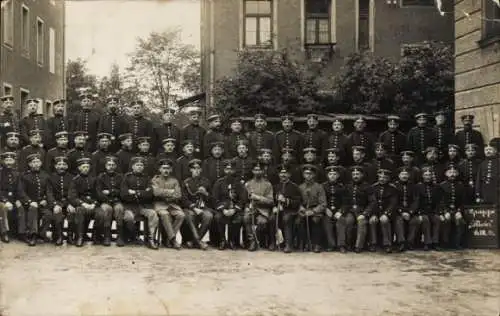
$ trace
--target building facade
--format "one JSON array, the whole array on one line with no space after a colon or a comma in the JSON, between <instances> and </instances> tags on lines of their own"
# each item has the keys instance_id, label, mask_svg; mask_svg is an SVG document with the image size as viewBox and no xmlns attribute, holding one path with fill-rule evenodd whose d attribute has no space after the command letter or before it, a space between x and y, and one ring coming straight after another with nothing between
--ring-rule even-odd
<instances>
[{"instance_id":1,"label":"building facade","mask_svg":"<svg viewBox=\"0 0 500 316\"><path fill-rule=\"evenodd\" d=\"M24 115L24 101L28 98L35 98L40 100L40 107L39 112L48 115L52 114L51 105L51 100L63 97L65 84L64 79L65 75L64 66L64 35L65 1L61 0L2 0L0 27L0 95L11 94L15 97L15 101L18 106L19 115Z\"/></svg>"},{"instance_id":2,"label":"building facade","mask_svg":"<svg viewBox=\"0 0 500 316\"><path fill-rule=\"evenodd\" d=\"M295 51L302 58L308 58L314 61L328 61L325 71L335 73L348 55L361 50L370 50L376 55L396 59L400 58L406 46L419 43L426 40L453 42L453 15L441 16L435 6L435 0L261 0L257 1L241 0L201 0L201 30L202 76L208 104L214 102L211 93L214 81L231 73L237 62L237 52L243 48L274 49L286 48ZM446 0L444 9L451 10L451 5L446 8Z\"/></svg>"},{"instance_id":3,"label":"building facade","mask_svg":"<svg viewBox=\"0 0 500 316\"><path fill-rule=\"evenodd\" d=\"M471 113L475 115L475 123L487 140L493 137L500 137L500 7L495 4L493 0L455 0L455 109L456 121L459 126L461 115Z\"/></svg>"}]
</instances>

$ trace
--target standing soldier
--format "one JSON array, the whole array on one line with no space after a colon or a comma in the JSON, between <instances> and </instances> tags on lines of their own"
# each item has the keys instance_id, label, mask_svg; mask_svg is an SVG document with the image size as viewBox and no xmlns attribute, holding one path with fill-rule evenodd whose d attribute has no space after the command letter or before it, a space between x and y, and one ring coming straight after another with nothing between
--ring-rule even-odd
<instances>
[{"instance_id":1,"label":"standing soldier","mask_svg":"<svg viewBox=\"0 0 500 316\"><path fill-rule=\"evenodd\" d=\"M176 146L177 140L173 138L166 138L162 140L162 149L157 151L159 151L159 152L156 157L156 160L159 161L163 159L168 159L174 162L177 160L178 156L178 150Z\"/></svg>"},{"instance_id":2,"label":"standing soldier","mask_svg":"<svg viewBox=\"0 0 500 316\"><path fill-rule=\"evenodd\" d=\"M411 217L416 215L418 204L418 197L416 193L416 184L411 182L410 181L410 169L405 167L400 167L398 175L398 181L396 181L395 185L398 192L398 208L396 214L396 221L399 221L401 216L403 221L411 223ZM404 250L406 245L401 241L404 241L406 235L404 229L405 225L402 223L395 222L396 234L400 243L400 251ZM413 238L409 244L411 247L415 239L415 230L414 232Z\"/></svg>"},{"instance_id":3,"label":"standing soldier","mask_svg":"<svg viewBox=\"0 0 500 316\"><path fill-rule=\"evenodd\" d=\"M15 169L19 171L21 171L20 166L20 161L18 160L20 157L21 149L20 144L21 146L21 141L20 134L16 132L7 132L5 136L7 138L1 140L5 142L5 146L2 148L4 152L11 152L16 153L16 164Z\"/></svg>"},{"instance_id":4,"label":"standing soldier","mask_svg":"<svg viewBox=\"0 0 500 316\"><path fill-rule=\"evenodd\" d=\"M238 177L243 184L250 179L252 174L252 166L255 160L252 159L248 154L249 149L248 146L248 142L244 140L241 140L237 147L238 156L233 159L234 163L235 163L234 167L236 172L236 177Z\"/></svg>"},{"instance_id":5,"label":"standing soldier","mask_svg":"<svg viewBox=\"0 0 500 316\"><path fill-rule=\"evenodd\" d=\"M249 133L248 140L249 138L250 152L250 156L255 160L260 153L262 148L270 148L276 151L275 138L273 133L267 130L266 115L259 113L254 116L254 122L255 130Z\"/></svg>"},{"instance_id":6,"label":"standing soldier","mask_svg":"<svg viewBox=\"0 0 500 316\"><path fill-rule=\"evenodd\" d=\"M415 183L415 184L420 182L421 178L421 173L420 169L416 166L415 166L413 162L414 160L414 155L413 151L403 151L401 154L401 158L402 164L401 168L405 168L409 170L410 174L410 177L409 182Z\"/></svg>"},{"instance_id":7,"label":"standing soldier","mask_svg":"<svg viewBox=\"0 0 500 316\"><path fill-rule=\"evenodd\" d=\"M183 155L177 159L175 166L177 179L182 183L186 179L190 176L189 161L195 158L195 146L193 141L189 139L185 139L182 144L182 149Z\"/></svg>"},{"instance_id":8,"label":"standing soldier","mask_svg":"<svg viewBox=\"0 0 500 316\"><path fill-rule=\"evenodd\" d=\"M18 198L18 188L19 174L15 167L17 154L13 152L4 152L1 154L2 160L2 167L0 170L0 210L2 218L2 222L0 224L1 240L6 243L9 242L9 227L14 227L14 232L20 240L24 240L26 228L25 210Z\"/></svg>"},{"instance_id":9,"label":"standing soldier","mask_svg":"<svg viewBox=\"0 0 500 316\"><path fill-rule=\"evenodd\" d=\"M299 153L302 152L303 146L303 135L293 128L294 126L294 118L290 115L285 115L281 117L282 123L282 130L278 131L275 136L275 141L277 148L274 149L279 153L284 148L292 148L294 151Z\"/></svg>"},{"instance_id":10,"label":"standing soldier","mask_svg":"<svg viewBox=\"0 0 500 316\"><path fill-rule=\"evenodd\" d=\"M92 172L96 177L106 170L105 166L107 162L107 157L111 155L110 147L112 143L112 139L113 135L105 132L102 132L97 135L98 141L98 149L91 154L91 159Z\"/></svg>"},{"instance_id":11,"label":"standing soldier","mask_svg":"<svg viewBox=\"0 0 500 316\"><path fill-rule=\"evenodd\" d=\"M446 123L446 112L442 111L435 112L435 121L436 123L434 129L434 133L435 145L438 149L439 162L443 162L446 158L447 145L454 143L454 135L450 127Z\"/></svg>"},{"instance_id":12,"label":"standing soldier","mask_svg":"<svg viewBox=\"0 0 500 316\"><path fill-rule=\"evenodd\" d=\"M100 116L98 126L98 133L105 133L111 135L110 139L111 143L109 149L112 153L116 153L120 147L119 136L126 131L128 126L126 120L119 112L118 105L119 107L119 98L113 95L109 95L106 100L107 102L107 109L106 113Z\"/></svg>"},{"instance_id":13,"label":"standing soldier","mask_svg":"<svg viewBox=\"0 0 500 316\"><path fill-rule=\"evenodd\" d=\"M276 244L276 221L281 222L284 228L283 236L285 244L284 253L292 253L293 235L293 226L296 220L298 209L301 204L301 193L298 185L291 181L291 171L290 166L282 165L278 169L280 182L274 186L273 190L275 197L275 202L276 206L273 208L273 212L269 221L270 225L270 236L271 241L269 247L272 252L275 248Z\"/></svg>"},{"instance_id":14,"label":"standing soldier","mask_svg":"<svg viewBox=\"0 0 500 316\"><path fill-rule=\"evenodd\" d=\"M2 103L2 113L0 116L0 136L2 143L2 149L5 145L5 140L7 132L13 132L20 133L20 128L18 115L14 111L13 109L15 105L14 101L14 97L11 95L4 95L0 100Z\"/></svg>"},{"instance_id":15,"label":"standing soldier","mask_svg":"<svg viewBox=\"0 0 500 316\"><path fill-rule=\"evenodd\" d=\"M78 173L78 160L82 158L87 158L91 159L92 156L90 152L88 152L86 148L89 148L86 146L87 138L87 133L84 131L75 131L74 134L74 148L69 151L68 154L69 172L75 175L79 174Z\"/></svg>"},{"instance_id":16,"label":"standing soldier","mask_svg":"<svg viewBox=\"0 0 500 316\"><path fill-rule=\"evenodd\" d=\"M348 139L344 132L344 126L340 118L335 118L332 122L332 132L327 135L323 144L322 148L325 150L333 148L337 150L340 157L340 161L344 163L351 161L351 150L347 146ZM326 151L323 155L326 156Z\"/></svg>"},{"instance_id":17,"label":"standing soldier","mask_svg":"<svg viewBox=\"0 0 500 316\"><path fill-rule=\"evenodd\" d=\"M416 165L419 166L424 162L426 149L430 146L434 146L435 141L434 136L434 132L427 124L427 113L419 113L415 115L417 126L411 128L407 136L407 149L413 151L416 159L415 160Z\"/></svg>"},{"instance_id":18,"label":"standing soldier","mask_svg":"<svg viewBox=\"0 0 500 316\"><path fill-rule=\"evenodd\" d=\"M26 219L26 228L29 246L36 246L37 238L37 233L45 242L47 239L47 230L49 229L53 215L50 209L53 198L51 187L49 185L49 175L42 170L41 171L42 163L41 155L34 153L27 156L28 170L21 175L19 182L18 193L19 199L24 206L23 210L27 210ZM40 216L42 220L42 224L39 231L38 225ZM24 215L19 217L24 218Z\"/></svg>"},{"instance_id":19,"label":"standing soldier","mask_svg":"<svg viewBox=\"0 0 500 316\"><path fill-rule=\"evenodd\" d=\"M151 205L153 198L153 191L150 185L150 178L144 172L145 165L143 157L134 157L131 161L131 171L124 176L121 187L121 197L124 203L124 223L130 234L135 231L135 222L139 219L139 215L145 217L147 222L147 235L145 238L148 248L157 250L158 246L154 239L154 235L157 231L158 225L158 217L156 212ZM132 236L137 236L133 233Z\"/></svg>"},{"instance_id":20,"label":"standing soldier","mask_svg":"<svg viewBox=\"0 0 500 316\"><path fill-rule=\"evenodd\" d=\"M50 149L47 153L45 159L45 163L44 168L47 172L52 173L55 165L54 160L57 157L68 157L69 150L68 148L69 142L68 131L59 131L54 134L56 146Z\"/></svg>"},{"instance_id":21,"label":"standing soldier","mask_svg":"<svg viewBox=\"0 0 500 316\"><path fill-rule=\"evenodd\" d=\"M363 180L370 184L375 183L377 176L377 171L375 166L369 163L366 159L366 148L362 146L352 146L352 160L354 165L359 166L364 168L363 172L364 176Z\"/></svg>"},{"instance_id":22,"label":"standing soldier","mask_svg":"<svg viewBox=\"0 0 500 316\"><path fill-rule=\"evenodd\" d=\"M120 194L121 184L123 180L123 174L117 172L118 162L117 158L114 156L107 156L105 159L104 171L97 175L96 186L97 199L100 203L100 209L103 213L103 221L102 225L103 243L104 246L111 246L111 229L112 219L115 218L117 222L117 228L118 234L116 244L119 247L124 246L123 233L123 223L118 221L122 220L124 209L120 199Z\"/></svg>"},{"instance_id":23,"label":"standing soldier","mask_svg":"<svg viewBox=\"0 0 500 316\"><path fill-rule=\"evenodd\" d=\"M324 151L322 146L327 138L327 134L322 130L318 128L319 120L317 114L311 113L307 115L307 124L308 128L306 132L304 133L303 138L304 141L303 144L304 147L310 147L315 148L319 155L323 156Z\"/></svg>"},{"instance_id":24,"label":"standing soldier","mask_svg":"<svg viewBox=\"0 0 500 316\"><path fill-rule=\"evenodd\" d=\"M396 165L395 165L394 161L390 159L387 155L387 149L386 145L382 142L376 142L374 148L375 146L375 157L372 161L372 167L376 173L377 171L381 169L385 169L390 170L392 174L395 170Z\"/></svg>"},{"instance_id":25,"label":"standing soldier","mask_svg":"<svg viewBox=\"0 0 500 316\"><path fill-rule=\"evenodd\" d=\"M336 166L341 167L342 165L340 158L339 150L336 148L328 148L330 149L326 149L325 166ZM340 177L339 181L344 182L348 182L349 178L350 180L350 175L348 178L347 174L347 170L343 168L338 168L340 169L336 169L340 172Z\"/></svg>"},{"instance_id":26,"label":"standing soldier","mask_svg":"<svg viewBox=\"0 0 500 316\"><path fill-rule=\"evenodd\" d=\"M492 139L485 148L485 159L479 166L477 174L476 186L477 202L494 205L500 205L500 157L497 152L500 148L500 139L496 139Z\"/></svg>"},{"instance_id":27,"label":"standing soldier","mask_svg":"<svg viewBox=\"0 0 500 316\"><path fill-rule=\"evenodd\" d=\"M41 158L43 162L45 158L45 150L43 149L42 138L42 130L30 130L28 134L29 136L29 145L26 145L20 152L19 166L21 171L28 171L28 166L27 157L32 154L38 154Z\"/></svg>"},{"instance_id":28,"label":"standing soldier","mask_svg":"<svg viewBox=\"0 0 500 316\"><path fill-rule=\"evenodd\" d=\"M164 111L162 118L162 123L154 129L155 131L155 138L157 142L156 147L158 149L157 154L164 152L162 144L165 139L170 139L174 140L174 147L177 154L179 147L179 141L181 136L179 128L172 123L175 112L172 109L168 108Z\"/></svg>"},{"instance_id":29,"label":"standing soldier","mask_svg":"<svg viewBox=\"0 0 500 316\"><path fill-rule=\"evenodd\" d=\"M306 164L315 165L316 169L316 173L315 180L319 183L323 183L325 180L325 175L323 171L323 167L316 153L317 153L315 148L311 147L309 148L304 148L303 151L303 158L304 164ZM298 183L302 183L305 181L304 180L301 173Z\"/></svg>"},{"instance_id":30,"label":"standing soldier","mask_svg":"<svg viewBox=\"0 0 500 316\"><path fill-rule=\"evenodd\" d=\"M335 244L333 222L341 218L343 213L343 200L346 195L346 191L344 186L340 180L341 174L344 174L344 169L339 166L329 166L325 168L327 175L327 181L323 185L326 195L327 200L326 215L323 219L323 223L329 251L333 250L335 248ZM342 253L346 253L345 240L345 230L343 231L340 227L340 231L344 235L339 235L337 239L343 242L338 245ZM336 224L337 228L336 230L338 235L339 231L338 226L343 226L337 222Z\"/></svg>"},{"instance_id":31,"label":"standing soldier","mask_svg":"<svg viewBox=\"0 0 500 316\"><path fill-rule=\"evenodd\" d=\"M210 154L211 144L215 142L224 142L224 135L221 126L221 119L219 114L213 114L215 115L210 115L207 119L208 126L208 130L203 138L203 144L202 148L203 156L202 158L210 157L211 153Z\"/></svg>"},{"instance_id":32,"label":"standing soldier","mask_svg":"<svg viewBox=\"0 0 500 316\"><path fill-rule=\"evenodd\" d=\"M133 151L137 153L138 147L138 142L140 137L149 137L150 139L154 139L154 131L153 126L151 121L144 116L144 102L141 100L136 100L131 103L131 105L133 116L129 118L128 127L128 131L132 132L133 144Z\"/></svg>"},{"instance_id":33,"label":"standing soldier","mask_svg":"<svg viewBox=\"0 0 500 316\"><path fill-rule=\"evenodd\" d=\"M157 170L157 165L155 156L152 154L151 149L151 140L149 137L145 136L143 137L139 137L138 140L138 151L137 156L141 156L144 160L145 166L145 171L144 171L148 176L152 177L156 174Z\"/></svg>"},{"instance_id":34,"label":"standing soldier","mask_svg":"<svg viewBox=\"0 0 500 316\"><path fill-rule=\"evenodd\" d=\"M197 157L204 157L204 153L202 153L203 147L204 139L206 132L204 128L200 126L200 122L201 110L197 109L190 112L189 117L190 123L182 128L180 133L181 137L180 139L181 143L187 140L192 140L194 147L194 155Z\"/></svg>"},{"instance_id":35,"label":"standing soldier","mask_svg":"<svg viewBox=\"0 0 500 316\"><path fill-rule=\"evenodd\" d=\"M242 119L238 117L230 119L230 133L226 136L225 141L225 150L224 150L226 158L233 158L237 156L237 144L242 140L248 140L248 138L243 131Z\"/></svg>"},{"instance_id":36,"label":"standing soldier","mask_svg":"<svg viewBox=\"0 0 500 316\"><path fill-rule=\"evenodd\" d=\"M243 220L249 243L248 251L254 251L258 249L260 243L258 239L264 237L268 223L271 209L274 203L274 197L272 184L263 177L263 171L259 162L254 162L252 165L253 178L248 181L245 186L249 196L250 204L245 208ZM254 230L253 226L257 226Z\"/></svg>"},{"instance_id":37,"label":"standing soldier","mask_svg":"<svg viewBox=\"0 0 500 316\"><path fill-rule=\"evenodd\" d=\"M473 205L476 201L476 194L475 190L478 170L481 163L481 161L477 156L477 145L473 143L465 145L465 158L459 164L457 168L460 176L460 180L464 182L465 188L466 196L463 196L465 205Z\"/></svg>"},{"instance_id":38,"label":"standing soldier","mask_svg":"<svg viewBox=\"0 0 500 316\"><path fill-rule=\"evenodd\" d=\"M444 165L447 166L453 165L457 168L462 159L461 158L461 151L458 145L450 143L447 147L447 151L445 157Z\"/></svg>"},{"instance_id":39,"label":"standing soldier","mask_svg":"<svg viewBox=\"0 0 500 316\"><path fill-rule=\"evenodd\" d=\"M396 115L390 115L387 117L388 121L388 129L379 135L379 142L383 143L386 149L388 158L398 165L401 152L405 150L406 142L406 135L399 130L400 117Z\"/></svg>"},{"instance_id":40,"label":"standing soldier","mask_svg":"<svg viewBox=\"0 0 500 316\"><path fill-rule=\"evenodd\" d=\"M224 176L224 163L223 159L224 143L219 141L220 142L213 142L208 150L211 156L203 161L202 168L203 173L205 177L209 180L211 188L215 183L216 181Z\"/></svg>"},{"instance_id":41,"label":"standing soldier","mask_svg":"<svg viewBox=\"0 0 500 316\"><path fill-rule=\"evenodd\" d=\"M29 132L33 130L40 130L43 136L45 133L45 120L43 114L39 114L38 111L39 105L39 101L35 99L29 99L25 101L27 108L28 114L21 120L20 125L21 136L24 142L25 143L29 143ZM41 142L43 146L43 138Z\"/></svg>"},{"instance_id":42,"label":"standing soldier","mask_svg":"<svg viewBox=\"0 0 500 316\"><path fill-rule=\"evenodd\" d=\"M361 115L355 119L354 124L354 130L347 138L347 146L351 148L354 146L361 146L365 147L365 151L366 155L369 159L373 157L373 145L375 141L374 137L370 133L366 131L367 124L365 119Z\"/></svg>"},{"instance_id":43,"label":"standing soldier","mask_svg":"<svg viewBox=\"0 0 500 316\"><path fill-rule=\"evenodd\" d=\"M443 181L445 172L444 167L443 165L439 164L438 159L438 149L435 147L430 147L426 148L425 155L425 160L421 168L426 167L432 170L432 175L433 181L435 184L439 184Z\"/></svg>"},{"instance_id":44,"label":"standing soldier","mask_svg":"<svg viewBox=\"0 0 500 316\"><path fill-rule=\"evenodd\" d=\"M75 219L70 218L70 214L74 214L75 210L69 203L68 196L69 187L73 177L68 171L68 160L66 156L57 156L52 159L53 165L50 170L54 170L49 174L49 182L54 198L53 205L52 205L54 217L54 229L56 237L56 245L58 246L62 245L63 241L62 235L64 216L68 214L68 223L72 223ZM68 228L68 242L69 244L73 243L73 238L72 233L74 232L74 228L71 224Z\"/></svg>"},{"instance_id":45,"label":"standing soldier","mask_svg":"<svg viewBox=\"0 0 500 316\"><path fill-rule=\"evenodd\" d=\"M258 160L261 164L263 171L264 176L273 186L277 184L279 181L278 171L276 169L276 165L274 164L273 157L273 150L268 148L262 148Z\"/></svg>"},{"instance_id":46,"label":"standing soldier","mask_svg":"<svg viewBox=\"0 0 500 316\"><path fill-rule=\"evenodd\" d=\"M484 139L482 134L480 131L473 129L474 115L470 114L460 116L463 124L463 130L457 131L455 135L456 144L460 147L463 154L465 150L465 145L472 143L476 145L478 153L480 153L480 158L483 158L484 150Z\"/></svg>"},{"instance_id":47,"label":"standing soldier","mask_svg":"<svg viewBox=\"0 0 500 316\"><path fill-rule=\"evenodd\" d=\"M70 118L65 114L66 104L66 100L62 99L58 99L53 102L53 112L54 116L48 119L46 125L45 141L44 144L47 150L49 150L57 146L56 140L58 132L65 132L69 131L70 125Z\"/></svg>"},{"instance_id":48,"label":"standing soldier","mask_svg":"<svg viewBox=\"0 0 500 316\"><path fill-rule=\"evenodd\" d=\"M301 194L302 203L298 212L298 219L297 219L300 229L300 239L303 243L305 239L307 243L306 250L312 250L316 253L321 252L322 221L327 203L325 191L322 185L315 181L315 175L317 171L315 165L303 165L302 167L304 182L299 187ZM304 249L301 245L298 247Z\"/></svg>"},{"instance_id":49,"label":"standing soldier","mask_svg":"<svg viewBox=\"0 0 500 316\"><path fill-rule=\"evenodd\" d=\"M75 114L71 122L70 132L74 133L77 131L81 131L86 133L88 139L87 146L87 150L90 152L94 152L96 143L96 138L98 131L98 127L100 116L99 114L92 110L93 102L93 97L89 92L84 92L80 94L81 104L82 109Z\"/></svg>"},{"instance_id":50,"label":"standing soldier","mask_svg":"<svg viewBox=\"0 0 500 316\"><path fill-rule=\"evenodd\" d=\"M116 156L118 159L118 171L123 174L127 173L129 169L131 160L134 155L132 150L133 146L133 141L131 133L126 133L119 135L119 140L121 144L121 148L117 151Z\"/></svg>"}]
</instances>

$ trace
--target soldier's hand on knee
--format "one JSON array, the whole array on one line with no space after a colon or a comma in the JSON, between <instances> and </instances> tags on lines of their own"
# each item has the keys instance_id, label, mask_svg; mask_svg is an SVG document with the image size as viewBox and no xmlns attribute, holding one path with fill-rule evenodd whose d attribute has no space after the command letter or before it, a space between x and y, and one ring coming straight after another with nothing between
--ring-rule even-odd
<instances>
[{"instance_id":1,"label":"soldier's hand on knee","mask_svg":"<svg viewBox=\"0 0 500 316\"><path fill-rule=\"evenodd\" d=\"M44 207L47 206L47 201L46 200L42 200L41 202L40 200L40 205Z\"/></svg>"},{"instance_id":2,"label":"soldier's hand on knee","mask_svg":"<svg viewBox=\"0 0 500 316\"><path fill-rule=\"evenodd\" d=\"M407 221L410 220L410 214L407 212L403 212L402 215L403 219Z\"/></svg>"},{"instance_id":3,"label":"soldier's hand on knee","mask_svg":"<svg viewBox=\"0 0 500 316\"><path fill-rule=\"evenodd\" d=\"M102 190L102 193L105 195L109 195L110 193L110 191L108 190Z\"/></svg>"},{"instance_id":4,"label":"soldier's hand on knee","mask_svg":"<svg viewBox=\"0 0 500 316\"><path fill-rule=\"evenodd\" d=\"M314 215L314 212L311 210L306 210L305 215L309 217L310 216Z\"/></svg>"},{"instance_id":5,"label":"soldier's hand on knee","mask_svg":"<svg viewBox=\"0 0 500 316\"><path fill-rule=\"evenodd\" d=\"M53 213L56 214L58 214L62 212L62 207L58 205L55 205L53 209Z\"/></svg>"},{"instance_id":6,"label":"soldier's hand on knee","mask_svg":"<svg viewBox=\"0 0 500 316\"><path fill-rule=\"evenodd\" d=\"M340 212L336 212L335 215L334 215L337 220L342 216L342 213Z\"/></svg>"},{"instance_id":7,"label":"soldier's hand on knee","mask_svg":"<svg viewBox=\"0 0 500 316\"><path fill-rule=\"evenodd\" d=\"M365 216L364 215L360 215L357 217L357 221L361 221L365 220Z\"/></svg>"},{"instance_id":8,"label":"soldier's hand on knee","mask_svg":"<svg viewBox=\"0 0 500 316\"><path fill-rule=\"evenodd\" d=\"M67 209L68 213L75 213L76 209L71 205L68 205Z\"/></svg>"},{"instance_id":9,"label":"soldier's hand on knee","mask_svg":"<svg viewBox=\"0 0 500 316\"><path fill-rule=\"evenodd\" d=\"M272 212L275 214L277 214L279 210L278 209L277 207L273 207Z\"/></svg>"},{"instance_id":10,"label":"soldier's hand on knee","mask_svg":"<svg viewBox=\"0 0 500 316\"><path fill-rule=\"evenodd\" d=\"M11 202L7 202L4 204L6 208L8 211L12 211L13 209L13 204Z\"/></svg>"},{"instance_id":11,"label":"soldier's hand on knee","mask_svg":"<svg viewBox=\"0 0 500 316\"><path fill-rule=\"evenodd\" d=\"M21 208L22 204L18 199L15 203L16 207L17 208Z\"/></svg>"},{"instance_id":12,"label":"soldier's hand on knee","mask_svg":"<svg viewBox=\"0 0 500 316\"><path fill-rule=\"evenodd\" d=\"M330 219L333 215L333 213L328 207L325 212L326 213L326 217L327 215Z\"/></svg>"},{"instance_id":13,"label":"soldier's hand on knee","mask_svg":"<svg viewBox=\"0 0 500 316\"><path fill-rule=\"evenodd\" d=\"M445 220L450 220L451 218L451 214L448 212L447 212L444 214Z\"/></svg>"},{"instance_id":14,"label":"soldier's hand on knee","mask_svg":"<svg viewBox=\"0 0 500 316\"><path fill-rule=\"evenodd\" d=\"M423 218L422 215L420 215L418 216L418 220L421 224L423 222Z\"/></svg>"},{"instance_id":15,"label":"soldier's hand on knee","mask_svg":"<svg viewBox=\"0 0 500 316\"><path fill-rule=\"evenodd\" d=\"M38 208L38 203L36 202L31 202L29 205L29 206L34 208Z\"/></svg>"},{"instance_id":16,"label":"soldier's hand on knee","mask_svg":"<svg viewBox=\"0 0 500 316\"><path fill-rule=\"evenodd\" d=\"M204 211L202 209L196 207L194 208L193 209L193 210L197 216L198 215L200 214Z\"/></svg>"},{"instance_id":17,"label":"soldier's hand on knee","mask_svg":"<svg viewBox=\"0 0 500 316\"><path fill-rule=\"evenodd\" d=\"M440 217L439 215L440 221L444 222L445 220L445 216L444 215L440 215Z\"/></svg>"},{"instance_id":18,"label":"soldier's hand on knee","mask_svg":"<svg viewBox=\"0 0 500 316\"><path fill-rule=\"evenodd\" d=\"M463 217L461 212L456 212L455 217L456 220L461 220Z\"/></svg>"},{"instance_id":19,"label":"soldier's hand on knee","mask_svg":"<svg viewBox=\"0 0 500 316\"><path fill-rule=\"evenodd\" d=\"M388 222L389 220L389 219L388 215L384 214L382 216L381 214L380 221L383 222Z\"/></svg>"}]
</instances>

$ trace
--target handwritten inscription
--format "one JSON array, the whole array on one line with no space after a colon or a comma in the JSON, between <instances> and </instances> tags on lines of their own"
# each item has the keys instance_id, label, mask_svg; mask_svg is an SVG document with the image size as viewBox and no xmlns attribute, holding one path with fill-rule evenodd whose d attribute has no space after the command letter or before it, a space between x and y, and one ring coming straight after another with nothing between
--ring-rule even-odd
<instances>
[{"instance_id":1,"label":"handwritten inscription","mask_svg":"<svg viewBox=\"0 0 500 316\"><path fill-rule=\"evenodd\" d=\"M498 217L497 210L493 207L486 207L482 206L468 209L468 213L470 216L468 223L469 233L469 239L471 246L480 248L483 247L498 247L499 239Z\"/></svg>"}]
</instances>

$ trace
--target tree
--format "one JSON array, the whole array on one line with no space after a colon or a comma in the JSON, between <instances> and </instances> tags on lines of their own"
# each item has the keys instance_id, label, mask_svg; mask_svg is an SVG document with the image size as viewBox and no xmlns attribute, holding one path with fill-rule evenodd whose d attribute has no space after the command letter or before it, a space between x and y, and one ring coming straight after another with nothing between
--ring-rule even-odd
<instances>
[{"instance_id":1,"label":"tree","mask_svg":"<svg viewBox=\"0 0 500 316\"><path fill-rule=\"evenodd\" d=\"M245 50L239 53L237 66L233 75L225 77L217 81L214 87L215 107L226 116L247 115L262 111L268 115L274 115L293 112L302 114L317 108L318 104L315 98L318 88L312 75L306 67L293 60L288 51L284 49L279 51L259 51Z\"/></svg>"},{"instance_id":2,"label":"tree","mask_svg":"<svg viewBox=\"0 0 500 316\"><path fill-rule=\"evenodd\" d=\"M176 28L159 33L154 31L146 38L138 38L136 50L130 55L130 66L126 69L128 74L133 78L133 84L141 93L147 99L149 107L166 108L173 104L179 95L183 94L199 92L201 84L200 65L200 60L199 53L193 46L182 43L180 37L180 29Z\"/></svg>"},{"instance_id":3,"label":"tree","mask_svg":"<svg viewBox=\"0 0 500 316\"><path fill-rule=\"evenodd\" d=\"M69 110L75 109L79 107L79 102L78 104L79 97L79 93L80 89L89 87L90 91L97 92L97 77L94 75L88 74L88 70L86 66L86 62L80 58L75 60L68 60L66 67L66 97L68 104Z\"/></svg>"}]
</instances>

